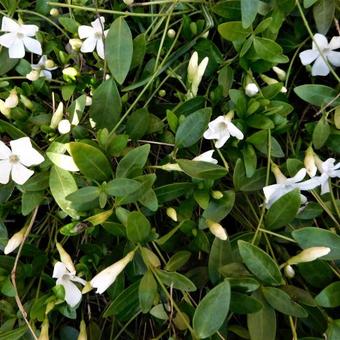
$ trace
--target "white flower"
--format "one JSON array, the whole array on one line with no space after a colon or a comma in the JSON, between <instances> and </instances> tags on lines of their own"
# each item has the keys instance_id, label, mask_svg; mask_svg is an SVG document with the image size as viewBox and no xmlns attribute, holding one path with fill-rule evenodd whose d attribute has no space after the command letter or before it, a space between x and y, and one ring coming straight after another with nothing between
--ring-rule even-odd
<instances>
[{"instance_id":1,"label":"white flower","mask_svg":"<svg viewBox=\"0 0 340 340\"><path fill-rule=\"evenodd\" d=\"M248 83L245 88L245 92L247 96L252 97L256 95L259 91L259 90L256 84L254 83Z\"/></svg>"},{"instance_id":2,"label":"white flower","mask_svg":"<svg viewBox=\"0 0 340 340\"><path fill-rule=\"evenodd\" d=\"M134 0L123 0L124 3L128 6L132 5L134 2Z\"/></svg>"},{"instance_id":3,"label":"white flower","mask_svg":"<svg viewBox=\"0 0 340 340\"><path fill-rule=\"evenodd\" d=\"M187 73L188 71L188 81L190 85L190 89L188 93L188 98L192 98L196 96L198 91L198 87L201 81L209 61L209 57L206 57L202 60L200 64L198 64L198 55L196 51L192 54L192 55L189 61L188 68Z\"/></svg>"},{"instance_id":4,"label":"white flower","mask_svg":"<svg viewBox=\"0 0 340 340\"><path fill-rule=\"evenodd\" d=\"M53 274L53 278L56 278L56 284L64 286L65 294L65 301L70 307L74 307L81 301L82 295L81 291L78 288L73 282L77 282L85 286L86 281L78 277L73 273L70 272L62 262L57 262L54 267Z\"/></svg>"},{"instance_id":5,"label":"white flower","mask_svg":"<svg viewBox=\"0 0 340 340\"><path fill-rule=\"evenodd\" d=\"M225 241L228 237L226 232L224 228L219 223L209 220L206 221L210 231L213 235L221 240Z\"/></svg>"},{"instance_id":6,"label":"white flower","mask_svg":"<svg viewBox=\"0 0 340 340\"><path fill-rule=\"evenodd\" d=\"M105 269L100 272L94 277L91 279L90 283L92 287L97 289L96 293L102 294L105 290L109 288L116 279L118 275L122 272L129 262L133 259L135 251L131 251L123 258Z\"/></svg>"},{"instance_id":7,"label":"white flower","mask_svg":"<svg viewBox=\"0 0 340 340\"><path fill-rule=\"evenodd\" d=\"M290 265L306 262L310 262L315 260L328 254L331 250L330 248L326 247L313 247L305 249L303 251L298 254L299 255L294 256L287 261L287 264Z\"/></svg>"},{"instance_id":8,"label":"white flower","mask_svg":"<svg viewBox=\"0 0 340 340\"><path fill-rule=\"evenodd\" d=\"M31 166L40 164L44 161L44 157L37 151L33 148L30 139L27 137L23 137L16 140L12 140L10 143L11 149L6 146L1 140L0 143L0 184L7 184L9 181L11 175L12 180L16 183L22 185L33 175L34 171L26 168Z\"/></svg>"},{"instance_id":9,"label":"white flower","mask_svg":"<svg viewBox=\"0 0 340 340\"><path fill-rule=\"evenodd\" d=\"M316 162L318 169L322 176L318 176L314 177L315 179L319 180L321 187L321 193L322 195L326 193L330 192L329 182L329 178L340 178L340 163L339 161L336 165L335 162L336 161L334 158L330 158L323 162L320 159L316 158Z\"/></svg>"},{"instance_id":10,"label":"white flower","mask_svg":"<svg viewBox=\"0 0 340 340\"><path fill-rule=\"evenodd\" d=\"M105 17L99 17L95 21L91 22L91 26L87 26L83 25L79 26L78 30L78 34L81 39L85 39L81 47L80 51L85 53L94 52L95 48L100 58L105 59L103 37L106 37L108 30L104 31L103 29L105 21Z\"/></svg>"},{"instance_id":11,"label":"white flower","mask_svg":"<svg viewBox=\"0 0 340 340\"><path fill-rule=\"evenodd\" d=\"M5 107L9 109L14 108L18 105L19 101L19 98L15 89L12 89L10 92L9 96L6 99L4 103Z\"/></svg>"},{"instance_id":12,"label":"white flower","mask_svg":"<svg viewBox=\"0 0 340 340\"><path fill-rule=\"evenodd\" d=\"M12 252L18 247L19 247L22 242L24 238L25 233L27 229L27 227L25 227L23 228L12 236L8 241L4 249L4 254L6 255Z\"/></svg>"},{"instance_id":13,"label":"white flower","mask_svg":"<svg viewBox=\"0 0 340 340\"><path fill-rule=\"evenodd\" d=\"M25 48L30 52L40 55L42 54L42 50L40 42L30 37L34 37L39 29L37 25L24 25L17 22L7 17L3 17L2 21L1 32L9 32L4 34L0 38L0 45L8 48L9 56L11 58L23 58L25 55Z\"/></svg>"},{"instance_id":14,"label":"white flower","mask_svg":"<svg viewBox=\"0 0 340 340\"><path fill-rule=\"evenodd\" d=\"M275 201L296 188L303 190L309 190L313 189L321 184L318 179L314 178L301 182L305 177L307 172L305 168L300 169L294 177L290 178L286 178L281 172L279 168L275 165L272 165L272 171L276 178L277 184L270 185L263 188L264 193L265 197L265 204L268 209ZM305 203L306 198L301 194L301 201Z\"/></svg>"},{"instance_id":15,"label":"white flower","mask_svg":"<svg viewBox=\"0 0 340 340\"><path fill-rule=\"evenodd\" d=\"M329 44L326 38L323 34L318 33L314 35L313 40L312 49L307 50L300 53L299 56L302 64L305 65L311 64L313 61L312 72L312 76L324 76L328 75L330 71L322 56L329 61L328 62L334 66L340 66L340 52L333 51L340 48L340 36L334 37L331 40ZM319 48L321 52L320 55Z\"/></svg>"},{"instance_id":16,"label":"white flower","mask_svg":"<svg viewBox=\"0 0 340 340\"><path fill-rule=\"evenodd\" d=\"M69 120L65 119L61 120L58 124L58 130L60 134L66 134L70 132L71 130L71 124Z\"/></svg>"},{"instance_id":17,"label":"white flower","mask_svg":"<svg viewBox=\"0 0 340 340\"><path fill-rule=\"evenodd\" d=\"M48 60L46 55L43 55L40 59L37 64L31 64L32 71L26 75L26 78L32 81L34 81L40 78L40 77L44 77L51 81L52 77L52 73L50 71L57 69L57 65L56 67L53 62L54 61Z\"/></svg>"},{"instance_id":18,"label":"white flower","mask_svg":"<svg viewBox=\"0 0 340 340\"><path fill-rule=\"evenodd\" d=\"M214 120L210 122L208 126L208 130L204 133L203 137L206 139L215 139L215 148L221 148L227 141L231 136L235 137L241 141L244 137L243 133L230 121L233 117L233 113L231 110L227 115L218 117Z\"/></svg>"},{"instance_id":19,"label":"white flower","mask_svg":"<svg viewBox=\"0 0 340 340\"><path fill-rule=\"evenodd\" d=\"M193 161L199 161L208 162L213 164L217 164L218 162L218 160L214 159L212 156L214 152L214 150L209 150L194 158Z\"/></svg>"}]
</instances>

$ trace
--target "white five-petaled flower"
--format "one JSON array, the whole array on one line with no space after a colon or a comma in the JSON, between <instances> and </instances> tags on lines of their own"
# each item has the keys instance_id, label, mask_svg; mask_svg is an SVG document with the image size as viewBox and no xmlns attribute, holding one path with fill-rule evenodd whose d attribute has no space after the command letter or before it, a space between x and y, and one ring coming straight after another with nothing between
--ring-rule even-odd
<instances>
[{"instance_id":1,"label":"white five-petaled flower","mask_svg":"<svg viewBox=\"0 0 340 340\"><path fill-rule=\"evenodd\" d=\"M53 278L56 278L56 284L64 286L65 294L65 300L67 304L71 307L75 307L81 300L82 294L78 287L74 283L75 281L85 286L86 281L78 277L73 273L68 270L64 263L60 262L57 262L54 267L53 274Z\"/></svg>"},{"instance_id":2,"label":"white five-petaled flower","mask_svg":"<svg viewBox=\"0 0 340 340\"><path fill-rule=\"evenodd\" d=\"M39 29L37 25L25 25L17 22L7 17L3 17L2 21L1 32L7 32L0 37L0 44L8 49L10 59L11 58L23 58L25 55L25 48L30 52L40 55L42 54L42 50L40 42L38 40L31 38L35 36Z\"/></svg>"},{"instance_id":3,"label":"white five-petaled flower","mask_svg":"<svg viewBox=\"0 0 340 340\"><path fill-rule=\"evenodd\" d=\"M26 168L34 165L38 165L44 161L44 157L37 151L33 148L29 137L22 137L22 138L15 140L10 141L11 149L6 146L1 140L0 143L0 184L7 184L9 181L11 175L12 180L16 183L20 185L24 184L29 178L33 175L34 171Z\"/></svg>"},{"instance_id":4,"label":"white five-petaled flower","mask_svg":"<svg viewBox=\"0 0 340 340\"><path fill-rule=\"evenodd\" d=\"M133 259L135 251L130 251L125 257L106 268L100 272L94 277L91 279L90 283L92 287L97 289L96 293L102 294L103 292L111 286L116 279L118 275L122 272L129 262Z\"/></svg>"},{"instance_id":5,"label":"white five-petaled flower","mask_svg":"<svg viewBox=\"0 0 340 340\"><path fill-rule=\"evenodd\" d=\"M57 66L55 66L52 60L48 60L46 55L43 55L40 59L37 64L31 64L31 68L32 68L31 72L26 75L26 78L32 81L34 81L40 78L40 77L44 77L50 80L52 79L52 75L51 71L57 69Z\"/></svg>"},{"instance_id":6,"label":"white five-petaled flower","mask_svg":"<svg viewBox=\"0 0 340 340\"><path fill-rule=\"evenodd\" d=\"M335 162L336 161L334 158L330 158L323 162L316 156L315 158L318 169L322 176L317 176L312 178L319 181L320 186L321 184L321 194L324 194L330 192L329 181L330 178L340 178L340 163L339 161L336 165Z\"/></svg>"},{"instance_id":7,"label":"white five-petaled flower","mask_svg":"<svg viewBox=\"0 0 340 340\"><path fill-rule=\"evenodd\" d=\"M209 150L194 158L193 157L193 161L201 161L210 163L215 164L219 163L218 162L218 160L217 160L212 157L214 152L214 150Z\"/></svg>"},{"instance_id":8,"label":"white five-petaled flower","mask_svg":"<svg viewBox=\"0 0 340 340\"><path fill-rule=\"evenodd\" d=\"M205 131L203 137L206 139L215 139L215 148L221 148L227 141L231 136L235 137L241 141L244 137L243 133L231 122L234 114L231 110L227 115L223 116L222 115L218 117L212 121L208 124L209 129Z\"/></svg>"},{"instance_id":9,"label":"white five-petaled flower","mask_svg":"<svg viewBox=\"0 0 340 340\"><path fill-rule=\"evenodd\" d=\"M100 58L105 59L104 46L104 42L103 37L106 37L108 30L104 30L105 17L99 17L95 21L91 22L91 26L87 26L83 25L79 26L78 30L78 34L81 39L85 39L81 47L80 51L86 53L93 52L95 48Z\"/></svg>"},{"instance_id":10,"label":"white five-petaled flower","mask_svg":"<svg viewBox=\"0 0 340 340\"><path fill-rule=\"evenodd\" d=\"M277 165L272 165L272 171L276 178L277 183L275 184L264 187L263 189L265 197L265 204L268 209L273 203L286 194L297 188L297 189L302 190L309 190L313 189L321 184L318 179L314 178L302 182L305 177L307 172L305 168L300 169L294 177L290 178L286 178L279 169ZM301 195L301 201L303 204L306 200L305 196Z\"/></svg>"},{"instance_id":11,"label":"white five-petaled flower","mask_svg":"<svg viewBox=\"0 0 340 340\"><path fill-rule=\"evenodd\" d=\"M333 37L329 43L324 35L318 33L314 35L313 40L312 49L307 50L300 53L299 56L302 64L305 65L311 64L313 61L312 72L312 76L324 76L328 75L330 71L328 66L324 60L324 58L328 60L329 63L336 67L340 66L340 52L333 51L340 48L340 36Z\"/></svg>"}]
</instances>

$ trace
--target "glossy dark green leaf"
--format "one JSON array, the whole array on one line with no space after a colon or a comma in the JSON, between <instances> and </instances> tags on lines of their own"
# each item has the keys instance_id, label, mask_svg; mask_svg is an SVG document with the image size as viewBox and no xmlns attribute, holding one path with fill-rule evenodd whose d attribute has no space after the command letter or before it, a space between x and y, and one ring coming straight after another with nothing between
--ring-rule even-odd
<instances>
[{"instance_id":1,"label":"glossy dark green leaf","mask_svg":"<svg viewBox=\"0 0 340 340\"><path fill-rule=\"evenodd\" d=\"M121 178L117 178L110 181L106 184L105 183L104 189L107 194L112 196L119 197L125 196L131 194L141 188L141 183L137 181L132 179Z\"/></svg>"},{"instance_id":2,"label":"glossy dark green leaf","mask_svg":"<svg viewBox=\"0 0 340 340\"><path fill-rule=\"evenodd\" d=\"M274 285L281 285L283 282L281 273L278 266L270 256L262 250L256 246L244 241L240 240L239 239L238 243L240 254L243 261L251 272L263 282L267 284Z\"/></svg>"},{"instance_id":3,"label":"glossy dark green leaf","mask_svg":"<svg viewBox=\"0 0 340 340\"><path fill-rule=\"evenodd\" d=\"M327 329L326 333L327 337L328 340L338 340L340 337L340 319L336 320L334 320L330 321L330 322Z\"/></svg>"},{"instance_id":4,"label":"glossy dark green leaf","mask_svg":"<svg viewBox=\"0 0 340 340\"><path fill-rule=\"evenodd\" d=\"M8 72L15 67L19 60L20 59L10 58L9 59L8 50L7 48L2 48L0 52L0 75L6 74Z\"/></svg>"},{"instance_id":5,"label":"glossy dark green leaf","mask_svg":"<svg viewBox=\"0 0 340 340\"><path fill-rule=\"evenodd\" d=\"M297 214L301 204L300 191L299 189L295 189L290 192L284 195L279 199L273 203L271 207L269 208L265 218L265 224L266 228L270 230L274 230L284 226L291 222L295 218Z\"/></svg>"},{"instance_id":6,"label":"glossy dark green leaf","mask_svg":"<svg viewBox=\"0 0 340 340\"><path fill-rule=\"evenodd\" d=\"M133 212L132 212L128 215L127 222L127 226L126 230L128 239L133 242L137 243L144 242L149 238L151 230L151 226L150 223L146 217L141 213L137 211Z\"/></svg>"},{"instance_id":7,"label":"glossy dark green leaf","mask_svg":"<svg viewBox=\"0 0 340 340\"><path fill-rule=\"evenodd\" d=\"M141 309L143 313L148 313L152 307L154 302L157 295L157 283L151 271L147 271L142 278L139 285L139 293L138 291L139 298L139 302Z\"/></svg>"},{"instance_id":8,"label":"glossy dark green leaf","mask_svg":"<svg viewBox=\"0 0 340 340\"><path fill-rule=\"evenodd\" d=\"M193 187L193 184L189 182L183 182L181 183L175 183L169 184L156 188L155 190L159 203L163 203L166 202L171 201L190 192Z\"/></svg>"},{"instance_id":9,"label":"glossy dark green leaf","mask_svg":"<svg viewBox=\"0 0 340 340\"><path fill-rule=\"evenodd\" d=\"M67 196L67 200L76 202L77 203L83 203L90 202L94 200L99 197L100 191L98 187L93 186L89 186L80 189L74 192Z\"/></svg>"},{"instance_id":10,"label":"glossy dark green leaf","mask_svg":"<svg viewBox=\"0 0 340 340\"><path fill-rule=\"evenodd\" d=\"M280 312L284 314L301 318L307 317L308 315L307 311L301 306L293 301L287 293L280 289L272 287L262 287L262 291L267 302L275 309Z\"/></svg>"},{"instance_id":11,"label":"glossy dark green leaf","mask_svg":"<svg viewBox=\"0 0 340 340\"><path fill-rule=\"evenodd\" d=\"M135 111L128 117L126 127L126 132L133 140L139 139L145 135L149 127L150 115L147 109L146 108L142 108Z\"/></svg>"},{"instance_id":12,"label":"glossy dark green leaf","mask_svg":"<svg viewBox=\"0 0 340 340\"><path fill-rule=\"evenodd\" d=\"M180 148L183 148L191 146L197 142L202 136L204 132L207 128L210 118L211 114L211 108L205 108L197 111L187 116L184 120L179 126L176 133L175 140L176 145Z\"/></svg>"},{"instance_id":13,"label":"glossy dark green leaf","mask_svg":"<svg viewBox=\"0 0 340 340\"><path fill-rule=\"evenodd\" d=\"M194 314L193 321L193 327L196 333L199 338L206 338L216 333L222 325L227 316L229 310L230 300L230 294L231 294L229 282L225 281L218 285L208 292L200 302L197 307Z\"/></svg>"},{"instance_id":14,"label":"glossy dark green leaf","mask_svg":"<svg viewBox=\"0 0 340 340\"><path fill-rule=\"evenodd\" d=\"M98 88L96 88L93 94L93 101L89 112L90 116L96 124L96 128L106 128L111 130L119 120L122 108L121 98L117 88L116 84L113 79L108 79L101 84Z\"/></svg>"},{"instance_id":15,"label":"glossy dark green leaf","mask_svg":"<svg viewBox=\"0 0 340 340\"><path fill-rule=\"evenodd\" d=\"M165 270L170 271L175 271L179 269L184 265L187 263L191 256L191 252L184 250L179 250L181 251L177 251L169 260L166 264L164 268Z\"/></svg>"},{"instance_id":16,"label":"glossy dark green leaf","mask_svg":"<svg viewBox=\"0 0 340 340\"><path fill-rule=\"evenodd\" d=\"M131 32L129 26L126 22L123 16L120 16L112 23L106 38L105 41L106 42L105 49L105 58L108 64L111 73L115 79L119 84L123 83L129 71L131 65L133 54L133 41Z\"/></svg>"},{"instance_id":17,"label":"glossy dark green leaf","mask_svg":"<svg viewBox=\"0 0 340 340\"><path fill-rule=\"evenodd\" d=\"M40 205L44 198L44 192L42 191L36 191L34 192L24 192L22 196L22 209L21 211L24 216L26 216L31 212L38 206Z\"/></svg>"},{"instance_id":18,"label":"glossy dark green leaf","mask_svg":"<svg viewBox=\"0 0 340 340\"><path fill-rule=\"evenodd\" d=\"M169 287L172 287L179 290L190 292L196 291L196 286L194 285L192 281L185 276L176 272L169 272L162 270L157 270L157 277L161 280L163 284Z\"/></svg>"},{"instance_id":19,"label":"glossy dark green leaf","mask_svg":"<svg viewBox=\"0 0 340 340\"><path fill-rule=\"evenodd\" d=\"M329 285L325 288L315 297L315 302L316 300L317 304L323 307L330 308L339 307L340 305L340 280Z\"/></svg>"},{"instance_id":20,"label":"glossy dark green leaf","mask_svg":"<svg viewBox=\"0 0 340 340\"><path fill-rule=\"evenodd\" d=\"M339 98L335 100L334 99L337 95L337 91L330 87L324 85L312 84L306 84L294 88L294 92L303 100L313 105L320 107L330 103L330 106L335 106L340 105L340 100Z\"/></svg>"},{"instance_id":21,"label":"glossy dark green leaf","mask_svg":"<svg viewBox=\"0 0 340 340\"><path fill-rule=\"evenodd\" d=\"M241 14L240 1L230 0L226 1L220 1L215 4L212 8L212 11L220 16L229 20L237 20L241 19Z\"/></svg>"},{"instance_id":22,"label":"glossy dark green leaf","mask_svg":"<svg viewBox=\"0 0 340 340\"><path fill-rule=\"evenodd\" d=\"M273 40L266 38L255 37L254 40L254 48L258 57L264 60L275 63L279 63L288 62L288 58L282 55L283 50L281 46Z\"/></svg>"},{"instance_id":23,"label":"glossy dark green leaf","mask_svg":"<svg viewBox=\"0 0 340 340\"><path fill-rule=\"evenodd\" d=\"M330 136L331 130L331 129L325 116L323 116L317 123L313 131L312 139L313 145L316 149L320 149L326 143L329 136Z\"/></svg>"},{"instance_id":24,"label":"glossy dark green leaf","mask_svg":"<svg viewBox=\"0 0 340 340\"><path fill-rule=\"evenodd\" d=\"M230 307L230 311L237 314L244 314L255 313L261 310L262 308L262 304L256 299L250 296L240 293L236 292L232 292L231 296Z\"/></svg>"},{"instance_id":25,"label":"glossy dark green leaf","mask_svg":"<svg viewBox=\"0 0 340 340\"><path fill-rule=\"evenodd\" d=\"M202 215L205 219L208 219L216 222L220 222L223 219L229 214L233 207L235 202L235 193L230 190L228 191L223 192L223 197L217 200L210 200L208 207L205 210Z\"/></svg>"}]
</instances>

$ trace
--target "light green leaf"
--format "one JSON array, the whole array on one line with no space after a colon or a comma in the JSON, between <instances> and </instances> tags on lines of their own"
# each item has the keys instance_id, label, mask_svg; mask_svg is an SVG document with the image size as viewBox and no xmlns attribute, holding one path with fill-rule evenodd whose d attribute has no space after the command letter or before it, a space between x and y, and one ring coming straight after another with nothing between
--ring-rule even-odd
<instances>
[{"instance_id":1,"label":"light green leaf","mask_svg":"<svg viewBox=\"0 0 340 340\"><path fill-rule=\"evenodd\" d=\"M136 211L129 213L127 220L127 225L126 230L127 236L129 240L136 243L140 243L145 242L149 238L151 230L151 226L149 221L148 220L141 212Z\"/></svg>"},{"instance_id":2,"label":"light green leaf","mask_svg":"<svg viewBox=\"0 0 340 340\"><path fill-rule=\"evenodd\" d=\"M318 122L315 127L313 131L312 140L315 149L319 149L326 143L329 136L330 136L331 130L331 129L325 116L322 116L322 117Z\"/></svg>"},{"instance_id":3,"label":"light green leaf","mask_svg":"<svg viewBox=\"0 0 340 340\"><path fill-rule=\"evenodd\" d=\"M281 46L274 41L270 39L266 38L255 37L254 40L254 48L258 57L264 60L269 61L273 63L284 63L287 58L282 55L283 50L282 50Z\"/></svg>"},{"instance_id":4,"label":"light green leaf","mask_svg":"<svg viewBox=\"0 0 340 340\"><path fill-rule=\"evenodd\" d=\"M120 197L132 194L134 192L140 189L141 185L141 183L137 181L132 179L121 178L117 178L108 182L104 187L105 192L109 195L117 197Z\"/></svg>"},{"instance_id":5,"label":"light green leaf","mask_svg":"<svg viewBox=\"0 0 340 340\"><path fill-rule=\"evenodd\" d=\"M234 21L230 22L227 22L219 25L218 27L218 31L223 38L230 41L243 40L245 40L251 33L251 32L250 28L245 29L240 21Z\"/></svg>"},{"instance_id":6,"label":"light green leaf","mask_svg":"<svg viewBox=\"0 0 340 340\"><path fill-rule=\"evenodd\" d=\"M255 19L257 14L258 8L260 1L258 0L241 0L241 6L242 24L243 28L247 28L251 26L251 25Z\"/></svg>"},{"instance_id":7,"label":"light green leaf","mask_svg":"<svg viewBox=\"0 0 340 340\"><path fill-rule=\"evenodd\" d=\"M193 319L193 327L199 338L206 338L211 336L219 330L226 318L229 310L230 300L230 294L231 294L229 282L226 280L218 285L208 292L200 302L195 311Z\"/></svg>"},{"instance_id":8,"label":"light green leaf","mask_svg":"<svg viewBox=\"0 0 340 340\"><path fill-rule=\"evenodd\" d=\"M126 127L126 132L130 137L131 138L135 140L139 139L145 135L149 127L150 115L147 109L146 108L142 108L135 111L128 117Z\"/></svg>"},{"instance_id":9,"label":"light green leaf","mask_svg":"<svg viewBox=\"0 0 340 340\"><path fill-rule=\"evenodd\" d=\"M172 287L179 290L190 292L196 291L196 287L190 279L189 279L185 276L176 272L169 272L162 270L157 270L157 274L158 278L162 281L163 284L169 287Z\"/></svg>"},{"instance_id":10,"label":"light green leaf","mask_svg":"<svg viewBox=\"0 0 340 340\"><path fill-rule=\"evenodd\" d=\"M140 281L138 294L140 307L143 313L148 313L152 307L154 302L157 295L157 283L151 271L149 269L144 275Z\"/></svg>"},{"instance_id":11,"label":"light green leaf","mask_svg":"<svg viewBox=\"0 0 340 340\"><path fill-rule=\"evenodd\" d=\"M113 22L110 28L106 38L105 54L105 58L107 62L111 73L115 79L119 84L123 83L129 71L131 64L133 53L133 41L130 29L123 16L120 16Z\"/></svg>"},{"instance_id":12,"label":"light green leaf","mask_svg":"<svg viewBox=\"0 0 340 340\"><path fill-rule=\"evenodd\" d=\"M335 0L319 0L313 7L313 14L317 30L317 32L322 33L320 34L326 35L328 31L332 24L335 12Z\"/></svg>"},{"instance_id":13,"label":"light green leaf","mask_svg":"<svg viewBox=\"0 0 340 340\"><path fill-rule=\"evenodd\" d=\"M334 99L338 94L336 90L330 87L324 85L310 84L305 84L307 85L302 85L294 88L294 92L302 99L307 102L313 105L321 107L329 103L330 106L335 106L340 105L340 100L339 98L335 100Z\"/></svg>"},{"instance_id":14,"label":"light green leaf","mask_svg":"<svg viewBox=\"0 0 340 340\"><path fill-rule=\"evenodd\" d=\"M177 251L169 260L165 266L164 269L171 272L171 271L175 271L179 269L189 260L191 256L191 252L185 250L179 251Z\"/></svg>"}]
</instances>

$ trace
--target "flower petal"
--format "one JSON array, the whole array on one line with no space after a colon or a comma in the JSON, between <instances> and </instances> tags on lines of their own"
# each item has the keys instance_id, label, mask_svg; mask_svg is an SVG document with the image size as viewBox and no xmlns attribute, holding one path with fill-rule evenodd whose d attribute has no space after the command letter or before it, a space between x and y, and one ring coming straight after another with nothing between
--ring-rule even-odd
<instances>
[{"instance_id":1,"label":"flower petal","mask_svg":"<svg viewBox=\"0 0 340 340\"><path fill-rule=\"evenodd\" d=\"M340 52L330 51L329 53L328 51L327 57L330 63L334 66L339 67L340 65Z\"/></svg>"},{"instance_id":2,"label":"flower petal","mask_svg":"<svg viewBox=\"0 0 340 340\"><path fill-rule=\"evenodd\" d=\"M103 31L105 20L105 18L101 16L102 17L98 18L95 20L91 22L91 25L95 30L97 32Z\"/></svg>"},{"instance_id":3,"label":"flower petal","mask_svg":"<svg viewBox=\"0 0 340 340\"><path fill-rule=\"evenodd\" d=\"M42 48L40 43L38 40L28 37L24 37L23 40L24 44L26 48L29 52L34 53L40 55L42 54Z\"/></svg>"},{"instance_id":4,"label":"flower petal","mask_svg":"<svg viewBox=\"0 0 340 340\"><path fill-rule=\"evenodd\" d=\"M52 78L52 73L50 71L46 70L42 70L42 75L40 72L40 75L45 77L46 79L51 80Z\"/></svg>"},{"instance_id":5,"label":"flower petal","mask_svg":"<svg viewBox=\"0 0 340 340\"><path fill-rule=\"evenodd\" d=\"M318 45L318 46L321 50L326 49L330 46L328 46L328 41L326 37L322 34L318 33L313 36L313 41L312 46L313 50L318 50L316 44Z\"/></svg>"},{"instance_id":6,"label":"flower petal","mask_svg":"<svg viewBox=\"0 0 340 340\"><path fill-rule=\"evenodd\" d=\"M333 37L330 41L330 42L328 46L330 50L332 50L339 49L340 47L340 36L337 36Z\"/></svg>"},{"instance_id":7,"label":"flower petal","mask_svg":"<svg viewBox=\"0 0 340 340\"><path fill-rule=\"evenodd\" d=\"M207 151L192 159L195 161L201 161L208 162L213 164L217 164L219 162L211 156L213 155L213 154L215 150L211 150Z\"/></svg>"},{"instance_id":8,"label":"flower petal","mask_svg":"<svg viewBox=\"0 0 340 340\"><path fill-rule=\"evenodd\" d=\"M22 137L22 138L15 140L11 141L10 143L12 150L13 154L17 155L19 158L20 163L24 165L29 167L29 166L41 164L44 160L44 157L37 151L33 148L29 137Z\"/></svg>"},{"instance_id":9,"label":"flower petal","mask_svg":"<svg viewBox=\"0 0 340 340\"><path fill-rule=\"evenodd\" d=\"M17 38L15 33L6 33L1 36L0 37L0 45L4 46L5 47L9 48Z\"/></svg>"},{"instance_id":10,"label":"flower petal","mask_svg":"<svg viewBox=\"0 0 340 340\"><path fill-rule=\"evenodd\" d=\"M20 28L18 23L12 19L7 17L3 17L2 20L2 22L1 31L8 32L17 32L19 29Z\"/></svg>"},{"instance_id":11,"label":"flower petal","mask_svg":"<svg viewBox=\"0 0 340 340\"><path fill-rule=\"evenodd\" d=\"M230 137L230 135L228 131L225 132L225 133L216 140L215 145L216 148L221 148L227 141Z\"/></svg>"},{"instance_id":12,"label":"flower petal","mask_svg":"<svg viewBox=\"0 0 340 340\"><path fill-rule=\"evenodd\" d=\"M86 53L93 52L96 46L97 40L94 36L91 36L87 38L83 43L80 50L81 52Z\"/></svg>"},{"instance_id":13,"label":"flower petal","mask_svg":"<svg viewBox=\"0 0 340 340\"><path fill-rule=\"evenodd\" d=\"M0 142L0 160L3 159L8 159L9 157L12 153L10 149L1 141Z\"/></svg>"},{"instance_id":14,"label":"flower petal","mask_svg":"<svg viewBox=\"0 0 340 340\"><path fill-rule=\"evenodd\" d=\"M301 190L311 190L315 188L320 185L321 185L320 176L317 176L305 181L297 184L297 187Z\"/></svg>"},{"instance_id":15,"label":"flower petal","mask_svg":"<svg viewBox=\"0 0 340 340\"><path fill-rule=\"evenodd\" d=\"M98 39L97 42L96 49L98 54L100 58L104 60L105 58L104 48L104 44L102 39Z\"/></svg>"},{"instance_id":16,"label":"flower petal","mask_svg":"<svg viewBox=\"0 0 340 340\"><path fill-rule=\"evenodd\" d=\"M25 54L25 50L23 41L20 39L16 39L8 49L9 57L12 58L17 59L24 58Z\"/></svg>"},{"instance_id":17,"label":"flower petal","mask_svg":"<svg viewBox=\"0 0 340 340\"><path fill-rule=\"evenodd\" d=\"M93 27L89 26L81 25L78 29L78 34L80 39L84 39L94 35L94 31Z\"/></svg>"},{"instance_id":18,"label":"flower petal","mask_svg":"<svg viewBox=\"0 0 340 340\"><path fill-rule=\"evenodd\" d=\"M65 290L65 300L67 304L71 307L74 307L81 301L82 297L81 291L78 288L71 280L67 279L57 279L57 284L62 284Z\"/></svg>"},{"instance_id":19,"label":"flower petal","mask_svg":"<svg viewBox=\"0 0 340 340\"><path fill-rule=\"evenodd\" d=\"M203 137L206 139L217 139L219 136L219 134L215 132L215 131L210 128L204 132Z\"/></svg>"},{"instance_id":20,"label":"flower petal","mask_svg":"<svg viewBox=\"0 0 340 340\"><path fill-rule=\"evenodd\" d=\"M63 263L58 261L54 266L54 268L52 276L54 278L60 278L64 275L69 273L69 272L66 267Z\"/></svg>"},{"instance_id":21,"label":"flower petal","mask_svg":"<svg viewBox=\"0 0 340 340\"><path fill-rule=\"evenodd\" d=\"M319 55L319 52L315 50L310 50L312 49L308 50L307 50L300 53L299 56L300 59L302 64L305 65L311 64Z\"/></svg>"},{"instance_id":22,"label":"flower petal","mask_svg":"<svg viewBox=\"0 0 340 340\"><path fill-rule=\"evenodd\" d=\"M0 183L3 184L7 184L9 181L10 174L12 166L10 162L7 160L0 160Z\"/></svg>"},{"instance_id":23,"label":"flower petal","mask_svg":"<svg viewBox=\"0 0 340 340\"><path fill-rule=\"evenodd\" d=\"M22 165L21 163L17 162L12 165L12 170L11 174L12 180L16 183L20 185L24 184L34 173L35 172L31 170Z\"/></svg>"},{"instance_id":24,"label":"flower petal","mask_svg":"<svg viewBox=\"0 0 340 340\"><path fill-rule=\"evenodd\" d=\"M328 180L324 182L321 186L321 195L322 195L326 193L330 192L330 188Z\"/></svg>"},{"instance_id":25,"label":"flower petal","mask_svg":"<svg viewBox=\"0 0 340 340\"><path fill-rule=\"evenodd\" d=\"M236 127L232 122L228 122L227 125L227 127L231 136L235 137L240 140L241 140L245 137L244 136L241 130Z\"/></svg>"},{"instance_id":26,"label":"flower petal","mask_svg":"<svg viewBox=\"0 0 340 340\"><path fill-rule=\"evenodd\" d=\"M35 36L35 34L39 31L39 27L35 25L22 25L21 28L22 33L26 36L30 37L31 36Z\"/></svg>"},{"instance_id":27,"label":"flower petal","mask_svg":"<svg viewBox=\"0 0 340 340\"><path fill-rule=\"evenodd\" d=\"M300 169L292 178L291 178L287 180L287 182L294 183L300 182L301 181L305 178L307 171L305 168Z\"/></svg>"},{"instance_id":28,"label":"flower petal","mask_svg":"<svg viewBox=\"0 0 340 340\"><path fill-rule=\"evenodd\" d=\"M313 65L312 70L312 75L315 76L324 76L328 75L330 71L327 65L323 59L322 57L318 57Z\"/></svg>"}]
</instances>

